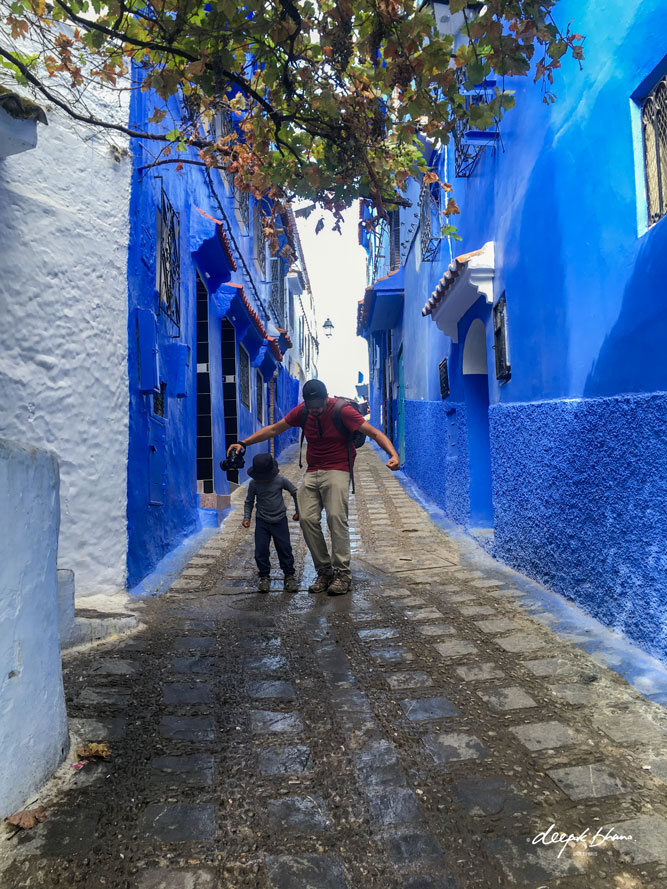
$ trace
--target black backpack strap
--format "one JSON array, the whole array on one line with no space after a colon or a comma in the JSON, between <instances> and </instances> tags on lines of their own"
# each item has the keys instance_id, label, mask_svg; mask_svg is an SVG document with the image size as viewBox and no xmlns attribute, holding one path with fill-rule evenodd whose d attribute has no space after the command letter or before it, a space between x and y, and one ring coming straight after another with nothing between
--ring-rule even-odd
<instances>
[{"instance_id":1,"label":"black backpack strap","mask_svg":"<svg viewBox=\"0 0 667 889\"><path fill-rule=\"evenodd\" d=\"M301 414L300 423L301 429L301 433L299 449L299 468L302 468L302 447L305 435L305 424L307 417L307 409L304 403Z\"/></svg>"},{"instance_id":2,"label":"black backpack strap","mask_svg":"<svg viewBox=\"0 0 667 889\"><path fill-rule=\"evenodd\" d=\"M354 475L353 471L352 434L342 421L341 414L343 406L349 403L349 400L344 398L337 398L333 410L332 419L337 430L346 437L348 449L348 461L350 477L352 488L352 493L355 493Z\"/></svg>"}]
</instances>

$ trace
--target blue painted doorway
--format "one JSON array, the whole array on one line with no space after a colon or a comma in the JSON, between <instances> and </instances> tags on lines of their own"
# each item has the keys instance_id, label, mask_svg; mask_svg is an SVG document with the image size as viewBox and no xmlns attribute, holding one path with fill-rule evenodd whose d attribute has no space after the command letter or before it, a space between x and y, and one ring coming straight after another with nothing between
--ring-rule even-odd
<instances>
[{"instance_id":1,"label":"blue painted doorway","mask_svg":"<svg viewBox=\"0 0 667 889\"><path fill-rule=\"evenodd\" d=\"M490 451L488 375L486 344L486 330L483 322L478 318L471 323L466 336L463 353L463 382L469 462L470 527L493 528L492 484Z\"/></svg>"}]
</instances>

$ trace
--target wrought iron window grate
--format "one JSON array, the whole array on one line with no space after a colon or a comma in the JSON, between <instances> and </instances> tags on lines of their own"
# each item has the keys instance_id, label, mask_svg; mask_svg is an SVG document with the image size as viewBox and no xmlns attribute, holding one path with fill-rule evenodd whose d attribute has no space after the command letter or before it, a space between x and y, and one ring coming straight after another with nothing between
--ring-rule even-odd
<instances>
[{"instance_id":1,"label":"wrought iron window grate","mask_svg":"<svg viewBox=\"0 0 667 889\"><path fill-rule=\"evenodd\" d=\"M493 319L495 362L496 374L496 378L507 382L511 376L511 366L509 361L507 333L506 308L506 298L504 292L493 309Z\"/></svg>"},{"instance_id":2,"label":"wrought iron window grate","mask_svg":"<svg viewBox=\"0 0 667 889\"><path fill-rule=\"evenodd\" d=\"M249 193L241 190L234 184L234 203L236 213L245 232L248 232L249 224Z\"/></svg>"},{"instance_id":3,"label":"wrought iron window grate","mask_svg":"<svg viewBox=\"0 0 667 889\"><path fill-rule=\"evenodd\" d=\"M239 395L241 403L250 410L250 365L248 351L241 345L239 345Z\"/></svg>"},{"instance_id":4,"label":"wrought iron window grate","mask_svg":"<svg viewBox=\"0 0 667 889\"><path fill-rule=\"evenodd\" d=\"M266 247L262 223L262 215L260 205L256 202L253 209L253 241L254 257L258 265L263 278L266 276Z\"/></svg>"},{"instance_id":5,"label":"wrought iron window grate","mask_svg":"<svg viewBox=\"0 0 667 889\"><path fill-rule=\"evenodd\" d=\"M213 131L212 136L215 140L227 137L233 134L234 130L231 112L225 108L216 112L214 119ZM222 172L229 187L234 188L234 175L223 168Z\"/></svg>"},{"instance_id":6,"label":"wrought iron window grate","mask_svg":"<svg viewBox=\"0 0 667 889\"><path fill-rule=\"evenodd\" d=\"M444 358L439 365L439 378L441 398L444 400L450 395L450 388L448 372L448 359Z\"/></svg>"},{"instance_id":7,"label":"wrought iron window grate","mask_svg":"<svg viewBox=\"0 0 667 889\"><path fill-rule=\"evenodd\" d=\"M174 209L162 187L158 220L158 275L159 311L168 316L180 328L180 282L179 215Z\"/></svg>"},{"instance_id":8,"label":"wrought iron window grate","mask_svg":"<svg viewBox=\"0 0 667 889\"><path fill-rule=\"evenodd\" d=\"M498 129L480 131L471 129L469 119L456 119L453 133L455 173L457 177L466 178L471 175L484 149L490 145L494 145L498 138ZM487 80L471 89L466 88L467 75L466 67L458 68L455 74L459 91L464 96L465 108L467 112L474 104L486 103L494 97L495 80Z\"/></svg>"},{"instance_id":9,"label":"wrought iron window grate","mask_svg":"<svg viewBox=\"0 0 667 889\"><path fill-rule=\"evenodd\" d=\"M390 272L399 269L401 264L400 239L401 230L400 225L400 211L396 209L389 212L389 254L390 258L389 267Z\"/></svg>"},{"instance_id":10,"label":"wrought iron window grate","mask_svg":"<svg viewBox=\"0 0 667 889\"><path fill-rule=\"evenodd\" d=\"M434 211L439 214L440 204L440 187L436 184L432 186L422 186L419 208L420 212L420 237L422 261L431 262L437 259L441 237L438 231L434 233L432 223Z\"/></svg>"},{"instance_id":11,"label":"wrought iron window grate","mask_svg":"<svg viewBox=\"0 0 667 889\"><path fill-rule=\"evenodd\" d=\"M667 75L657 85L643 102L641 111L644 148L644 156L648 210L648 224L653 225L667 214Z\"/></svg>"},{"instance_id":12,"label":"wrought iron window grate","mask_svg":"<svg viewBox=\"0 0 667 889\"><path fill-rule=\"evenodd\" d=\"M153 392L153 415L165 418L165 408L166 386L165 382L161 382L159 392Z\"/></svg>"},{"instance_id":13,"label":"wrought iron window grate","mask_svg":"<svg viewBox=\"0 0 667 889\"><path fill-rule=\"evenodd\" d=\"M260 423L263 423L264 419L264 394L263 389L264 381L261 373L258 369L256 372L256 400L257 418Z\"/></svg>"},{"instance_id":14,"label":"wrought iron window grate","mask_svg":"<svg viewBox=\"0 0 667 889\"><path fill-rule=\"evenodd\" d=\"M271 304L276 318L280 327L285 328L285 280L282 259L279 257L271 257Z\"/></svg>"}]
</instances>

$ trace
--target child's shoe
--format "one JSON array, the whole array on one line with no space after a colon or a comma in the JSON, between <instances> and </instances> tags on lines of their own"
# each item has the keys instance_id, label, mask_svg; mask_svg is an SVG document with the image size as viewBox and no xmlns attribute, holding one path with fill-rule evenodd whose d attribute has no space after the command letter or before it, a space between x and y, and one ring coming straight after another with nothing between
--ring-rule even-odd
<instances>
[{"instance_id":1,"label":"child's shoe","mask_svg":"<svg viewBox=\"0 0 667 889\"><path fill-rule=\"evenodd\" d=\"M299 592L299 587L294 575L285 575L284 582L284 592L295 593Z\"/></svg>"},{"instance_id":2,"label":"child's shoe","mask_svg":"<svg viewBox=\"0 0 667 889\"><path fill-rule=\"evenodd\" d=\"M259 578L258 591L261 593L268 593L270 589L270 576L263 576Z\"/></svg>"}]
</instances>

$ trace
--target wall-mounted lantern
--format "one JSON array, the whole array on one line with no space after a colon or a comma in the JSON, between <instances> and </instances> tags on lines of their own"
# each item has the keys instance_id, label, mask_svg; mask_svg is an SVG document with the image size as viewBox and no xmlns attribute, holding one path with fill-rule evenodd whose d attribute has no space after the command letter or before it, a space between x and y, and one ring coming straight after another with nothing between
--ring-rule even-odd
<instances>
[{"instance_id":1,"label":"wall-mounted lantern","mask_svg":"<svg viewBox=\"0 0 667 889\"><path fill-rule=\"evenodd\" d=\"M325 332L325 337L330 338L334 329L334 325L328 316L326 320L322 325Z\"/></svg>"}]
</instances>

